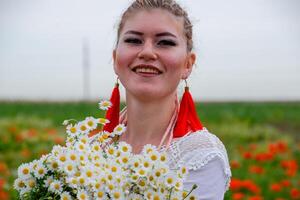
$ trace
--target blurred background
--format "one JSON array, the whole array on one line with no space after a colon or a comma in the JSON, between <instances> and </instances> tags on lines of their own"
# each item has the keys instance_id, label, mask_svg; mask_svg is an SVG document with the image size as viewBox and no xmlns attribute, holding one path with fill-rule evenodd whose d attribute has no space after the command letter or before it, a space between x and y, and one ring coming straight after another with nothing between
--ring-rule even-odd
<instances>
[{"instance_id":1,"label":"blurred background","mask_svg":"<svg viewBox=\"0 0 300 200\"><path fill-rule=\"evenodd\" d=\"M194 98L197 102L197 112L207 128L221 138L227 148L234 178L230 189L225 199L300 199L300 177L297 170L300 163L300 51L300 0L247 0L243 1L231 0L227 1L181 0L180 4L187 10L194 26L194 49L197 54L197 63L191 76L188 81ZM62 120L72 118L81 120L88 116L104 116L97 108L97 101L109 97L116 78L112 66L112 53L116 40L116 33L121 14L129 4L129 0L111 1L31 0L22 1L14 0L0 0L0 199L15 199L17 194L11 187L16 176L16 169L23 162L28 162L48 152L54 144L63 144L65 137ZM181 96L185 84L181 84L178 90ZM121 86L121 94L124 101L124 91Z\"/></svg>"}]
</instances>

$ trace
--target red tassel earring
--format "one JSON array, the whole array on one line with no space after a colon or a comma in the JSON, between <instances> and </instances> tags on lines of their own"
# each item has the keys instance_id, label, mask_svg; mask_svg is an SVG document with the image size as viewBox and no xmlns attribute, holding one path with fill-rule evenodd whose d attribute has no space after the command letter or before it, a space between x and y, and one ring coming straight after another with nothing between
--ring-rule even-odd
<instances>
[{"instance_id":1,"label":"red tassel earring","mask_svg":"<svg viewBox=\"0 0 300 200\"><path fill-rule=\"evenodd\" d=\"M182 137L190 131L196 132L195 131L203 129L203 127L197 115L197 113L195 107L194 102L190 93L189 90L186 79L185 80L185 91L181 100L178 116L176 124L174 128L173 135L174 138Z\"/></svg>"},{"instance_id":2,"label":"red tassel earring","mask_svg":"<svg viewBox=\"0 0 300 200\"><path fill-rule=\"evenodd\" d=\"M110 102L112 103L112 106L107 110L105 118L109 120L110 122L104 125L103 129L104 131L113 132L114 128L119 124L119 120L120 104L120 96L118 79L117 77L117 81L113 90L112 94L110 98Z\"/></svg>"}]
</instances>

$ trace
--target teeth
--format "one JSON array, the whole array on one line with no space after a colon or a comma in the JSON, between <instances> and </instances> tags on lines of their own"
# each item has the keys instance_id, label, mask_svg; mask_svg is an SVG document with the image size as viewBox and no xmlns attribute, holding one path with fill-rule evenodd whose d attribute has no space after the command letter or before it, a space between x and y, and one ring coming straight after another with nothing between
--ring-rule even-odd
<instances>
[{"instance_id":1,"label":"teeth","mask_svg":"<svg viewBox=\"0 0 300 200\"><path fill-rule=\"evenodd\" d=\"M159 74L159 70L152 68L143 67L139 67L134 70L138 73L152 73Z\"/></svg>"}]
</instances>

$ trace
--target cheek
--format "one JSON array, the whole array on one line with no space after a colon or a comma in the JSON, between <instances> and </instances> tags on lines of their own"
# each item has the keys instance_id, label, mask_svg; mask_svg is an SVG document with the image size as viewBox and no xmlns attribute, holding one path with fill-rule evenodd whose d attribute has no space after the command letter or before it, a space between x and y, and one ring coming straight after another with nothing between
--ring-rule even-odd
<instances>
[{"instance_id":1,"label":"cheek","mask_svg":"<svg viewBox=\"0 0 300 200\"><path fill-rule=\"evenodd\" d=\"M115 64L116 68L118 68L122 70L122 68L127 67L130 65L134 57L134 53L132 52L127 48L125 49L121 47L118 47L117 52L116 50L116 55Z\"/></svg>"},{"instance_id":2,"label":"cheek","mask_svg":"<svg viewBox=\"0 0 300 200\"><path fill-rule=\"evenodd\" d=\"M167 56L165 59L165 63L168 67L168 71L169 70L173 73L177 74L177 75L182 73L184 69L185 63L185 58L186 58L182 53L179 53L175 54L170 55L172 56Z\"/></svg>"}]
</instances>

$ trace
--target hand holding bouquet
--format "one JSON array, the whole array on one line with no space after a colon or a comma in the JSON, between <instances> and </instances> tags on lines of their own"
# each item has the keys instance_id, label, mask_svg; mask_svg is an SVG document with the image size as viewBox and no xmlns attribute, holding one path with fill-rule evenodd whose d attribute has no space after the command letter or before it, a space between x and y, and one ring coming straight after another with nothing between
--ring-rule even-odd
<instances>
[{"instance_id":1,"label":"hand holding bouquet","mask_svg":"<svg viewBox=\"0 0 300 200\"><path fill-rule=\"evenodd\" d=\"M126 128L123 124L119 124L112 133L100 131L95 135L91 137L89 136L90 132L95 130L109 121L103 118L88 117L84 120L76 123L70 123L72 120L65 121L67 135L66 146L54 146L51 153L43 156L38 160L23 164L18 169L18 177L15 181L14 187L19 193L20 199L60 199L64 200L75 199L85 200L90 199L132 199L136 200L151 199L155 200L166 199L170 200L195 199L188 191L183 190L183 181L187 174L187 169L183 167L176 171L169 169L167 154L164 152L159 152L154 145L145 145L141 154L133 154L130 145L124 142L119 142L115 139L120 135L125 132ZM104 101L99 104L102 109L106 109L110 105L108 101Z\"/></svg>"}]
</instances>

